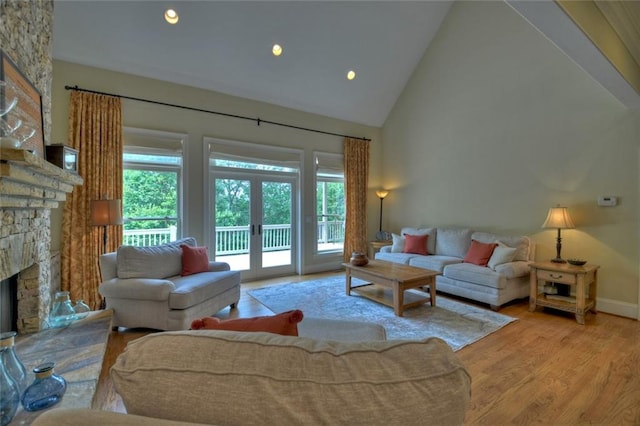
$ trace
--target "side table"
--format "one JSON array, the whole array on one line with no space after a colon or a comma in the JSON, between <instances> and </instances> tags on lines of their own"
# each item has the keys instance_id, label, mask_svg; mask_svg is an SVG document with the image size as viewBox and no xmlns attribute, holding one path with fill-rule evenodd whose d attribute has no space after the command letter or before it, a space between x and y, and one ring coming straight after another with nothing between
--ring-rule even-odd
<instances>
[{"instance_id":1,"label":"side table","mask_svg":"<svg viewBox=\"0 0 640 426\"><path fill-rule=\"evenodd\" d=\"M375 241L370 241L369 244L369 250L368 255L369 259L374 259L375 255L381 248L385 246L392 245L392 241L390 240L377 240Z\"/></svg>"},{"instance_id":2,"label":"side table","mask_svg":"<svg viewBox=\"0 0 640 426\"><path fill-rule=\"evenodd\" d=\"M537 306L547 307L573 313L578 323L584 325L584 314L589 311L597 313L596 306L597 286L598 282L597 275L598 265L587 264L583 266L574 266L569 264L546 262L538 262L530 264L530 288L529 311L534 312ZM539 282L548 283L558 283L565 284L575 287L575 297L549 295L539 290Z\"/></svg>"}]
</instances>

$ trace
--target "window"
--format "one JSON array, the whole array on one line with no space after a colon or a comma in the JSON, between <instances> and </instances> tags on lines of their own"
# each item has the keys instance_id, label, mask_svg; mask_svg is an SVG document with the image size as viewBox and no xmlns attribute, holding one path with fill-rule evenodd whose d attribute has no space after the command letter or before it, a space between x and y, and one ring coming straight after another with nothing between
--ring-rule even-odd
<instances>
[{"instance_id":1,"label":"window","mask_svg":"<svg viewBox=\"0 0 640 426\"><path fill-rule=\"evenodd\" d=\"M339 154L315 153L316 175L316 206L317 228L317 253L343 251L345 228L345 200L343 156Z\"/></svg>"},{"instance_id":2,"label":"window","mask_svg":"<svg viewBox=\"0 0 640 426\"><path fill-rule=\"evenodd\" d=\"M123 157L123 203L124 229L123 244L127 245L144 246L161 244L176 240L181 234L181 219L182 153L182 135L175 135L159 132L125 129L125 141Z\"/></svg>"},{"instance_id":3,"label":"window","mask_svg":"<svg viewBox=\"0 0 640 426\"><path fill-rule=\"evenodd\" d=\"M214 247L213 256L217 260L229 263L233 269L242 271L242 279L252 279L264 276L294 272L297 255L298 216L297 211L301 150L205 138L209 151L209 223L210 247Z\"/></svg>"}]
</instances>

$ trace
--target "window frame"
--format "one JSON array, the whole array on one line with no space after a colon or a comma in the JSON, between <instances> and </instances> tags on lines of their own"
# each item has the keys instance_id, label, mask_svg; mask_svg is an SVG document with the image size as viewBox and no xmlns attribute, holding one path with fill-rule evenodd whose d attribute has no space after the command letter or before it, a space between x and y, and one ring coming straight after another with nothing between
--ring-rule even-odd
<instances>
[{"instance_id":1,"label":"window frame","mask_svg":"<svg viewBox=\"0 0 640 426\"><path fill-rule=\"evenodd\" d=\"M125 143L123 147L123 175L125 170L134 170L176 173L176 226L176 240L186 235L184 218L186 217L184 200L187 198L185 192L187 187L184 169L188 136L184 134L161 131L124 127L124 133ZM179 157L180 161L178 165L125 160L126 154L134 154ZM156 140L160 146L149 146ZM134 143L127 143L128 137L132 138ZM123 199L124 197L124 175L123 177ZM144 141L136 145L136 140ZM173 149L166 146L173 146Z\"/></svg>"},{"instance_id":2,"label":"window frame","mask_svg":"<svg viewBox=\"0 0 640 426\"><path fill-rule=\"evenodd\" d=\"M321 250L319 246L320 236L318 230L320 221L318 201L318 196L317 192L319 183L342 183L344 192L345 179L344 172L344 158L343 154L332 153L326 152L314 151L313 156L315 166L314 179L314 215L315 221L314 234L315 240L314 251L316 255L344 254L344 240L341 248L333 248ZM329 175L320 177L319 170L323 167L319 167L319 163L323 158L329 163L329 167L336 172L336 175ZM346 218L346 198L344 209Z\"/></svg>"}]
</instances>

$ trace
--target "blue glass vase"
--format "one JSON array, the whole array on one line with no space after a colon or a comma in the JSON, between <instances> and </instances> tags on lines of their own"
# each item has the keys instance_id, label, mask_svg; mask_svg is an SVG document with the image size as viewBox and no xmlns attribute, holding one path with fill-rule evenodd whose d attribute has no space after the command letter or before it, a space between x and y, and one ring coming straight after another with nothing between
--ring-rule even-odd
<instances>
[{"instance_id":1,"label":"blue glass vase","mask_svg":"<svg viewBox=\"0 0 640 426\"><path fill-rule=\"evenodd\" d=\"M0 355L2 363L4 366L7 372L16 382L20 396L24 392L28 385L28 379L26 370L23 364L18 357L14 348L16 332L15 331L0 333L0 347L5 348Z\"/></svg>"},{"instance_id":2,"label":"blue glass vase","mask_svg":"<svg viewBox=\"0 0 640 426\"><path fill-rule=\"evenodd\" d=\"M47 362L33 369L36 376L35 381L27 388L22 397L22 405L26 411L36 411L48 408L60 402L66 390L66 381L60 376L54 374L54 362Z\"/></svg>"},{"instance_id":3,"label":"blue glass vase","mask_svg":"<svg viewBox=\"0 0 640 426\"><path fill-rule=\"evenodd\" d=\"M20 401L20 394L18 388L18 386L15 381L7 372L3 362L0 362L0 425L3 426L7 425L14 417ZM0 356L3 355L7 348L5 347L0 347Z\"/></svg>"}]
</instances>

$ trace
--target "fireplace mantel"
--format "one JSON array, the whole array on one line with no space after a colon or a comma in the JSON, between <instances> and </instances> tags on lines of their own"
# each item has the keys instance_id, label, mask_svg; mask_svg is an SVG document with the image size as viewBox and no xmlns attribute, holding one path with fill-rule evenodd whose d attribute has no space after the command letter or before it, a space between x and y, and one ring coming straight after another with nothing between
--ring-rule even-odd
<instances>
[{"instance_id":1,"label":"fireplace mantel","mask_svg":"<svg viewBox=\"0 0 640 426\"><path fill-rule=\"evenodd\" d=\"M77 174L67 171L48 162L42 158L26 150L10 149L2 149L0 153L0 208L56 208L59 202L65 200L66 194L72 191L74 185L82 185L83 179Z\"/></svg>"}]
</instances>

